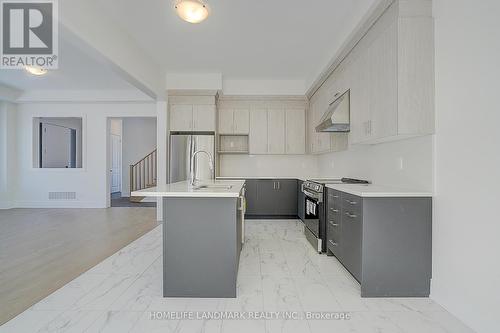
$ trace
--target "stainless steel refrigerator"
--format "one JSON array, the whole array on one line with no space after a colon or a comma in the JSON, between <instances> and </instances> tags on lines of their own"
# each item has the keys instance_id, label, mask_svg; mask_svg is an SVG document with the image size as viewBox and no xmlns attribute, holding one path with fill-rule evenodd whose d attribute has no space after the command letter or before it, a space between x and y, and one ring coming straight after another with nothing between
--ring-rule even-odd
<instances>
[{"instance_id":1,"label":"stainless steel refrigerator","mask_svg":"<svg viewBox=\"0 0 500 333\"><path fill-rule=\"evenodd\" d=\"M189 179L191 157L195 151L203 150L211 154L213 162L215 164L215 137L214 133L208 132L199 133L193 132L171 132L170 137L169 162L169 183L173 183ZM210 170L208 157L204 154L197 154L194 160L195 166L195 177L199 180L206 180L212 178L212 171ZM214 175L216 168L214 164Z\"/></svg>"}]
</instances>

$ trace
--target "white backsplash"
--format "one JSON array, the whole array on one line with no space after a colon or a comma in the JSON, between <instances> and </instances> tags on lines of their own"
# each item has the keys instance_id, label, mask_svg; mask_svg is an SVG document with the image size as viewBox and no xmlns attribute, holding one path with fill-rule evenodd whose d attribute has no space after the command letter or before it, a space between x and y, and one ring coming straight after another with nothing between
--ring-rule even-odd
<instances>
[{"instance_id":1,"label":"white backsplash","mask_svg":"<svg viewBox=\"0 0 500 333\"><path fill-rule=\"evenodd\" d=\"M220 176L259 177L279 177L302 178L308 178L317 176L318 172L318 166L316 156L310 155L221 155L220 162Z\"/></svg>"},{"instance_id":2,"label":"white backsplash","mask_svg":"<svg viewBox=\"0 0 500 333\"><path fill-rule=\"evenodd\" d=\"M341 175L347 177L367 179L376 184L401 187L429 191L433 190L433 135L374 145L362 145L350 146L348 151L318 155L318 173L324 177Z\"/></svg>"},{"instance_id":3,"label":"white backsplash","mask_svg":"<svg viewBox=\"0 0 500 333\"><path fill-rule=\"evenodd\" d=\"M376 184L408 188L419 190L432 191L433 187L433 136L425 136L416 138L374 145L360 145L350 146L348 151L316 155L222 155L220 159L220 176L259 177L288 177L299 178L330 177L334 178L343 177L366 179Z\"/></svg>"}]
</instances>

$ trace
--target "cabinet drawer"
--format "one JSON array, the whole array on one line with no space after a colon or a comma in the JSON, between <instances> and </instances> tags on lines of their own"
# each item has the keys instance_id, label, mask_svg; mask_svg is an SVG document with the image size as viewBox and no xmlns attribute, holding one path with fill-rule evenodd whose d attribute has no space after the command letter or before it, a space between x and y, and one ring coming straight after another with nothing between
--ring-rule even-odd
<instances>
[{"instance_id":1,"label":"cabinet drawer","mask_svg":"<svg viewBox=\"0 0 500 333\"><path fill-rule=\"evenodd\" d=\"M361 213L362 211L362 198L357 196L345 193L342 193L341 199L342 205L342 212L346 211L350 212L354 212Z\"/></svg>"},{"instance_id":2,"label":"cabinet drawer","mask_svg":"<svg viewBox=\"0 0 500 333\"><path fill-rule=\"evenodd\" d=\"M340 222L341 216L341 208L339 207L333 206L329 206L327 210L326 215L327 220L335 220L339 222Z\"/></svg>"},{"instance_id":3,"label":"cabinet drawer","mask_svg":"<svg viewBox=\"0 0 500 333\"><path fill-rule=\"evenodd\" d=\"M344 224L351 223L356 223L360 224L362 221L362 216L361 211L350 210L346 208L343 208L342 213L342 223L346 223Z\"/></svg>"},{"instance_id":4,"label":"cabinet drawer","mask_svg":"<svg viewBox=\"0 0 500 333\"><path fill-rule=\"evenodd\" d=\"M328 190L328 196L327 198L328 206L336 206L340 207L341 199L341 192L335 190L329 189Z\"/></svg>"},{"instance_id":5,"label":"cabinet drawer","mask_svg":"<svg viewBox=\"0 0 500 333\"><path fill-rule=\"evenodd\" d=\"M342 246L342 263L359 282L361 279L361 260L362 238L362 225L363 221L360 214L343 211L341 236Z\"/></svg>"},{"instance_id":6,"label":"cabinet drawer","mask_svg":"<svg viewBox=\"0 0 500 333\"><path fill-rule=\"evenodd\" d=\"M327 220L333 219L338 221L339 223L340 221L341 207L341 193L337 191L330 189L328 189L326 216Z\"/></svg>"},{"instance_id":7,"label":"cabinet drawer","mask_svg":"<svg viewBox=\"0 0 500 333\"><path fill-rule=\"evenodd\" d=\"M333 221L328 221L327 228L327 239L334 239L335 241L339 241L341 237L340 238L341 232L341 224L338 222L331 220Z\"/></svg>"},{"instance_id":8,"label":"cabinet drawer","mask_svg":"<svg viewBox=\"0 0 500 333\"><path fill-rule=\"evenodd\" d=\"M341 247L338 238L337 239L328 237L327 242L327 248L338 258L340 258L341 254Z\"/></svg>"}]
</instances>

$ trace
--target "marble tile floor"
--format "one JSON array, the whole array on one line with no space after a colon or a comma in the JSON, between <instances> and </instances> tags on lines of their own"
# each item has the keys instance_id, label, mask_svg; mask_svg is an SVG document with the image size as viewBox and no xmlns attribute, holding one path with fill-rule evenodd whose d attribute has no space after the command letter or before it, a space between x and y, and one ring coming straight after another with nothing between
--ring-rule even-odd
<instances>
[{"instance_id":1,"label":"marble tile floor","mask_svg":"<svg viewBox=\"0 0 500 333\"><path fill-rule=\"evenodd\" d=\"M425 298L387 298L365 299L359 296L359 285L335 258L316 254L303 236L301 222L292 220L248 220L246 224L246 241L242 250L238 280L238 295L237 299L161 298L162 259L161 225L138 239L0 327L0 332L228 332L278 332L397 332L456 333L472 331L433 301ZM301 318L264 320L260 318L249 320L190 319L181 315L187 311L198 315L220 311L255 313L260 314L265 311L297 314ZM344 319L326 319L303 318L304 312L323 313L336 313ZM165 319L160 315L167 312L179 313L179 318Z\"/></svg>"}]
</instances>

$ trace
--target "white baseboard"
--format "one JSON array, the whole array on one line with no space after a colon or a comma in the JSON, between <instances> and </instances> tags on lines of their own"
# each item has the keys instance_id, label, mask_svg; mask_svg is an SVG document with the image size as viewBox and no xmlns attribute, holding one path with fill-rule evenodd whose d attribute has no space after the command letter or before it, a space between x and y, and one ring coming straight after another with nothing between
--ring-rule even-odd
<instances>
[{"instance_id":1,"label":"white baseboard","mask_svg":"<svg viewBox=\"0 0 500 333\"><path fill-rule=\"evenodd\" d=\"M13 203L16 208L106 208L106 204L98 201L17 201Z\"/></svg>"},{"instance_id":2,"label":"white baseboard","mask_svg":"<svg viewBox=\"0 0 500 333\"><path fill-rule=\"evenodd\" d=\"M2 201L4 202L0 202L0 209L10 209L15 208L15 207L13 203L14 202L8 201Z\"/></svg>"}]
</instances>

